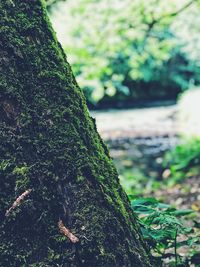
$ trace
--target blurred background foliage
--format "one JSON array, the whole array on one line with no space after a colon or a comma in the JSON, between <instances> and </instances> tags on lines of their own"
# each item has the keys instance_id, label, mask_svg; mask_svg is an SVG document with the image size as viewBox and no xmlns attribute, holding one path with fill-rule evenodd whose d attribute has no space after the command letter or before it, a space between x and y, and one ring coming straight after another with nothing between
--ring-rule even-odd
<instances>
[{"instance_id":1,"label":"blurred background foliage","mask_svg":"<svg viewBox=\"0 0 200 267\"><path fill-rule=\"evenodd\" d=\"M143 0L75 0L67 0L65 1L48 1L49 11L53 25L64 48L79 84L84 91L90 107L102 107L132 105L132 103L142 103L146 101L165 100L175 100L180 92L186 90L192 85L200 85L200 51L196 48L200 43L200 30L198 26L200 22L199 12L200 8L198 1L181 0L151 0L147 1Z\"/></svg>"}]
</instances>

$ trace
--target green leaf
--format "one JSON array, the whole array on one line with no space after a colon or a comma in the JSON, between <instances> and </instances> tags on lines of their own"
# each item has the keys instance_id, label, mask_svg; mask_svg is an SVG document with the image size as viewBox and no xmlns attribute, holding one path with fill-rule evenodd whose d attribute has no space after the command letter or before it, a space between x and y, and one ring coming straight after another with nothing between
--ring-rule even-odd
<instances>
[{"instance_id":1,"label":"green leaf","mask_svg":"<svg viewBox=\"0 0 200 267\"><path fill-rule=\"evenodd\" d=\"M189 215L189 214L194 213L194 211L190 209L187 209L183 210L176 210L170 213L177 217Z\"/></svg>"},{"instance_id":2,"label":"green leaf","mask_svg":"<svg viewBox=\"0 0 200 267\"><path fill-rule=\"evenodd\" d=\"M132 206L132 207L134 211L135 212L139 214L150 214L156 211L152 208L144 205L136 205Z\"/></svg>"},{"instance_id":3,"label":"green leaf","mask_svg":"<svg viewBox=\"0 0 200 267\"><path fill-rule=\"evenodd\" d=\"M136 200L133 200L131 203L132 207L139 205L158 205L158 203L159 203L157 199L153 198L140 198Z\"/></svg>"}]
</instances>

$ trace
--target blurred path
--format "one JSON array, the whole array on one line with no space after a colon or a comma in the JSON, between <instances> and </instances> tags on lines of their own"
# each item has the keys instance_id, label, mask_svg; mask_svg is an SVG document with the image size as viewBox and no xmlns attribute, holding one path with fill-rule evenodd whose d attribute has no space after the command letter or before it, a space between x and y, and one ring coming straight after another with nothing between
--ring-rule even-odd
<instances>
[{"instance_id":1,"label":"blurred path","mask_svg":"<svg viewBox=\"0 0 200 267\"><path fill-rule=\"evenodd\" d=\"M162 107L144 108L138 109L120 110L98 111L91 112L92 116L96 118L97 127L99 132L104 140L111 139L116 139L130 137L128 138L134 137L143 138L148 137L171 136L175 136L178 131L178 127L176 117L177 105Z\"/></svg>"},{"instance_id":2,"label":"blurred path","mask_svg":"<svg viewBox=\"0 0 200 267\"><path fill-rule=\"evenodd\" d=\"M170 150L178 143L178 139L177 135L178 131L178 127L176 117L177 105L170 106L147 108L123 110L97 111L91 112L92 116L96 118L97 129L109 147L111 156L114 160L120 175L123 176L127 169L134 175L137 171L137 176L146 177L149 179L162 179L163 167L162 165L165 152Z\"/></svg>"}]
</instances>

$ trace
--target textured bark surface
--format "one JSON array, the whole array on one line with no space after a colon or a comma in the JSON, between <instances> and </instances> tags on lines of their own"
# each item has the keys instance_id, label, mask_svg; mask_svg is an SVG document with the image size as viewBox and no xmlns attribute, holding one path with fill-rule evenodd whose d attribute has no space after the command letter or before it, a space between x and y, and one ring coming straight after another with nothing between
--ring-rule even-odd
<instances>
[{"instance_id":1,"label":"textured bark surface","mask_svg":"<svg viewBox=\"0 0 200 267\"><path fill-rule=\"evenodd\" d=\"M49 23L44 6L40 0L5 0L0 2L0 13L1 21L0 56L1 60L0 71L0 266L88 266L112 267L123 266L151 266L136 220L130 208L128 200L119 183L118 176L107 149L97 132L94 120L90 117L82 94L74 78L70 67Z\"/></svg>"}]
</instances>

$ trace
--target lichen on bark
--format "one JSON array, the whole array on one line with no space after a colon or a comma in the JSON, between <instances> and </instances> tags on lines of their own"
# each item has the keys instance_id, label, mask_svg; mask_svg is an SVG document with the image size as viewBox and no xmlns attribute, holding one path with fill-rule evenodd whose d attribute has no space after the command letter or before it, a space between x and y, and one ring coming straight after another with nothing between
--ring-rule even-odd
<instances>
[{"instance_id":1,"label":"lichen on bark","mask_svg":"<svg viewBox=\"0 0 200 267\"><path fill-rule=\"evenodd\" d=\"M62 49L56 38L47 16L43 1L37 0L6 0L0 2L1 31L0 52L1 61L0 74L0 181L0 266L91 266L107 267L122 266L151 266L149 257L147 252L138 227L137 220L131 211L127 197L120 186L117 172L109 155L107 148L98 134L94 121L89 115L83 95L78 86ZM60 220L80 241L74 244L59 232L58 224ZM4 215L14 201L28 189L31 190L19 205L14 206L8 217Z\"/></svg>"}]
</instances>

